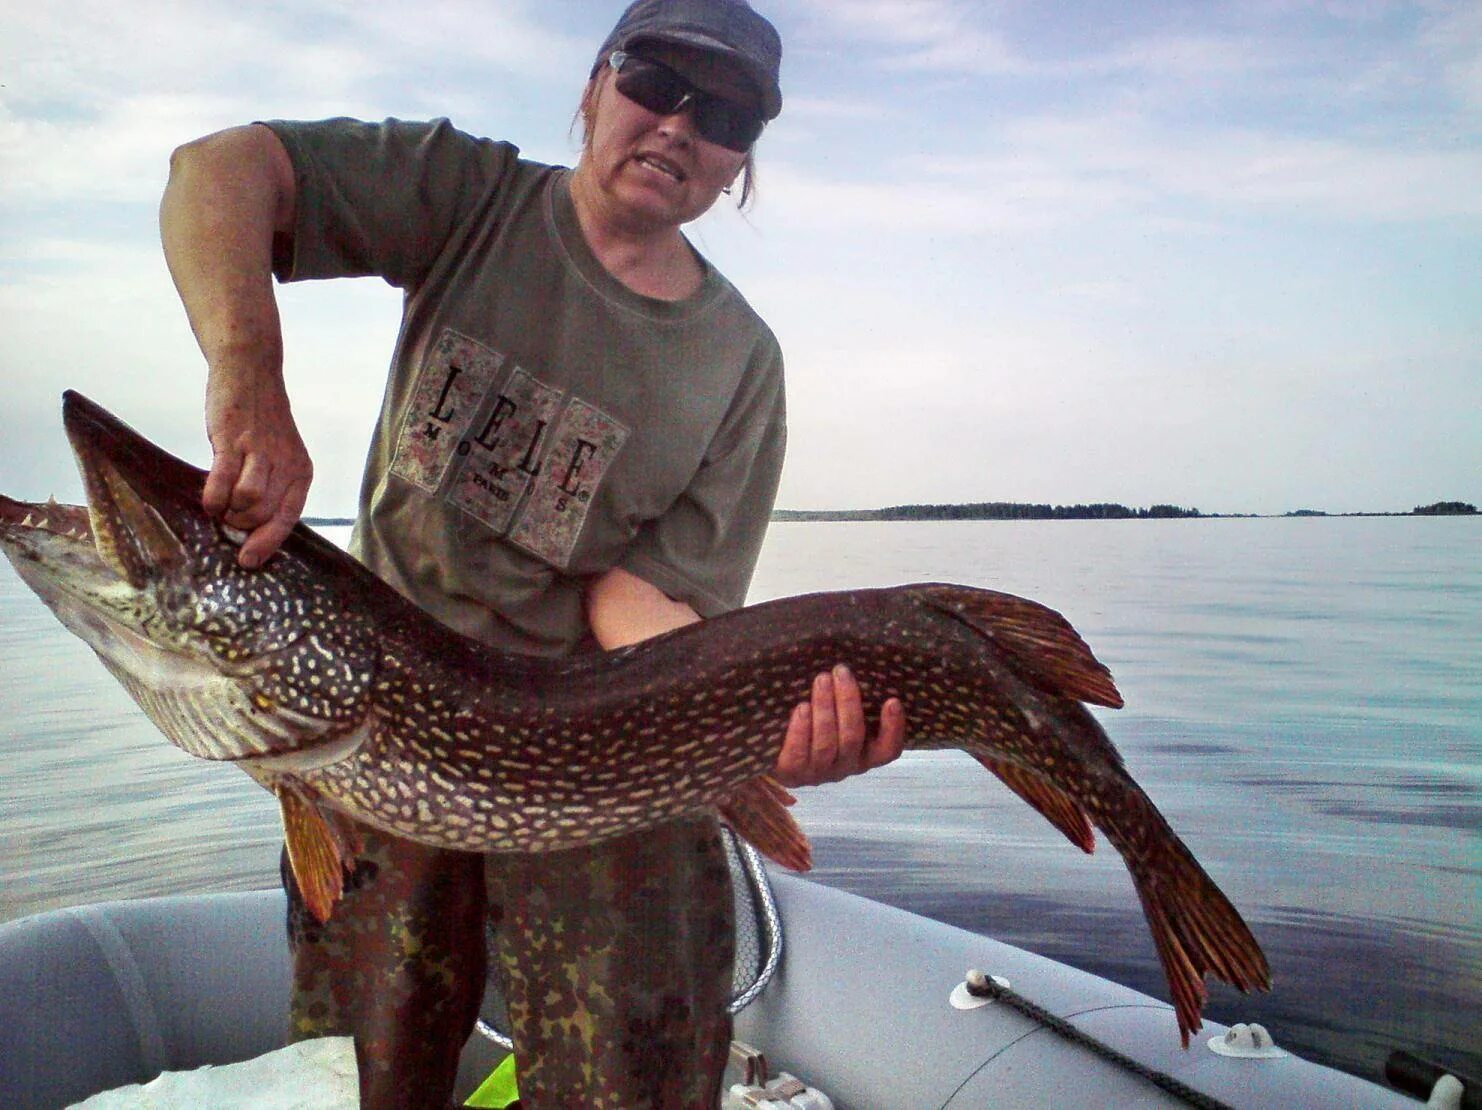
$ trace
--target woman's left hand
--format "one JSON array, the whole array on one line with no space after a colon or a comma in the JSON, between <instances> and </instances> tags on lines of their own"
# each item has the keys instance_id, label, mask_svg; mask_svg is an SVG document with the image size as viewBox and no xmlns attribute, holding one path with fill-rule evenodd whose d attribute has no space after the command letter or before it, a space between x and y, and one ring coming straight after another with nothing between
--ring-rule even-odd
<instances>
[{"instance_id":1,"label":"woman's left hand","mask_svg":"<svg viewBox=\"0 0 1482 1110\"><path fill-rule=\"evenodd\" d=\"M879 729L873 737L868 736L860 688L847 667L840 665L814 678L810 701L799 704L791 714L775 777L785 786L796 787L834 782L894 761L902 752L905 736L905 715L899 699L889 698L881 708Z\"/></svg>"}]
</instances>

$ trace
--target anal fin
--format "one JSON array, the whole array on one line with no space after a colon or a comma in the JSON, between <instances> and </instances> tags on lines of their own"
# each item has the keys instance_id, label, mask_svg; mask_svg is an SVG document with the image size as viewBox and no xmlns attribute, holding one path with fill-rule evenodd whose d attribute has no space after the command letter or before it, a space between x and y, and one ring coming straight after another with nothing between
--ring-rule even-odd
<instances>
[{"instance_id":1,"label":"anal fin","mask_svg":"<svg viewBox=\"0 0 1482 1110\"><path fill-rule=\"evenodd\" d=\"M327 922L343 894L345 870L357 848L321 809L313 792L300 784L289 780L281 780L274 785L274 791L279 799L288 857L297 885L307 907L319 922Z\"/></svg>"},{"instance_id":2,"label":"anal fin","mask_svg":"<svg viewBox=\"0 0 1482 1110\"><path fill-rule=\"evenodd\" d=\"M787 808L795 802L795 797L771 776L761 775L742 784L720 808L721 815L736 833L754 845L760 852L780 865L795 871L811 870L811 846L805 834Z\"/></svg>"},{"instance_id":3,"label":"anal fin","mask_svg":"<svg viewBox=\"0 0 1482 1110\"><path fill-rule=\"evenodd\" d=\"M970 752L977 761L1003 781L1006 785L1042 815L1075 845L1090 855L1094 850L1095 838L1089 819L1078 803L1066 792L1037 775L1009 762Z\"/></svg>"}]
</instances>

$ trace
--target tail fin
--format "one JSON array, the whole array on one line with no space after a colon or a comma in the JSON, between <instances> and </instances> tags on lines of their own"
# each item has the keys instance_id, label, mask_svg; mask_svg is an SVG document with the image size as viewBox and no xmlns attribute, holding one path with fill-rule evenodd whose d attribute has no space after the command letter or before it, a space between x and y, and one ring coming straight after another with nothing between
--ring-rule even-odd
<instances>
[{"instance_id":1,"label":"tail fin","mask_svg":"<svg viewBox=\"0 0 1482 1110\"><path fill-rule=\"evenodd\" d=\"M926 603L966 624L998 646L1024 679L1045 692L1113 708L1121 708L1124 704L1109 671L1094 655L1069 622L1059 613L1033 601L1000 592L950 585L928 585L914 589Z\"/></svg>"},{"instance_id":2,"label":"tail fin","mask_svg":"<svg viewBox=\"0 0 1482 1110\"><path fill-rule=\"evenodd\" d=\"M1170 986L1183 1045L1188 1047L1191 1034L1201 1028L1201 1013L1208 996L1204 980L1209 973L1244 992L1271 988L1269 963L1252 933L1238 912L1141 792L1137 791L1151 815L1136 814L1137 829L1131 828L1133 822L1113 819L1102 826L1110 841L1121 853L1132 876Z\"/></svg>"}]
</instances>

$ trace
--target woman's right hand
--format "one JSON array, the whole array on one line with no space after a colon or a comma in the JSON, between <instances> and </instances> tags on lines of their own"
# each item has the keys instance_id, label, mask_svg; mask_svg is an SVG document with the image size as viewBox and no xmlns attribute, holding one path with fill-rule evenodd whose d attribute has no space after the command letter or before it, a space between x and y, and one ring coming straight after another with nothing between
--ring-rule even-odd
<instances>
[{"instance_id":1,"label":"woman's right hand","mask_svg":"<svg viewBox=\"0 0 1482 1110\"><path fill-rule=\"evenodd\" d=\"M302 515L313 472L312 462L294 421L287 396L281 385L259 381L245 389L224 384L214 372L206 390L206 426L214 458L201 500L206 511L230 527L248 533L237 556L240 566L258 568L282 543Z\"/></svg>"}]
</instances>

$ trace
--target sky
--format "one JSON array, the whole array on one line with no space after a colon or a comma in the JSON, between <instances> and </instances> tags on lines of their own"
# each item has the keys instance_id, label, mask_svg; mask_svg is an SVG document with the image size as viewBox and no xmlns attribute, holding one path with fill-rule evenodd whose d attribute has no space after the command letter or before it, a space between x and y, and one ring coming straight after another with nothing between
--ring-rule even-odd
<instances>
[{"instance_id":1,"label":"sky","mask_svg":"<svg viewBox=\"0 0 1482 1110\"><path fill-rule=\"evenodd\" d=\"M1369 0L1149 3L929 0L756 0L784 37L784 112L757 144L758 201L745 215L724 200L688 232L777 332L787 359L790 449L778 505L813 509L972 501L1172 503L1209 512L1402 511L1438 500L1482 500L1482 4ZM27 499L81 496L58 418L61 390L79 388L173 451L204 466L203 366L160 255L156 214L172 148L201 134L259 118L449 118L466 131L516 142L529 158L570 164L579 154L572 116L591 61L621 4L550 0L225 2L221 0L0 1L0 492ZM350 515L399 317L399 294L376 278L281 287L290 395L317 470L308 513Z\"/></svg>"}]
</instances>

